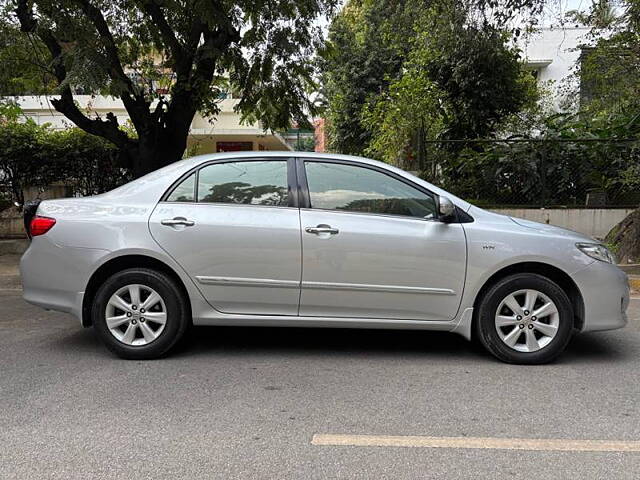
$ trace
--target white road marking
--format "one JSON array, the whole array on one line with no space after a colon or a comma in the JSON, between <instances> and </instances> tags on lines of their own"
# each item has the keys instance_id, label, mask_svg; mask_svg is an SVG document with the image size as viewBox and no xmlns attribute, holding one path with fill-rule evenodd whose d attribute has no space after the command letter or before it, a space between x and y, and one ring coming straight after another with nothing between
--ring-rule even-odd
<instances>
[{"instance_id":1,"label":"white road marking","mask_svg":"<svg viewBox=\"0 0 640 480\"><path fill-rule=\"evenodd\" d=\"M606 440L547 439L508 438L486 437L447 437L413 436L361 435L315 434L310 444L318 446L348 446L371 447L405 447L467 449L533 450L540 451L595 452L640 452L640 441Z\"/></svg>"}]
</instances>

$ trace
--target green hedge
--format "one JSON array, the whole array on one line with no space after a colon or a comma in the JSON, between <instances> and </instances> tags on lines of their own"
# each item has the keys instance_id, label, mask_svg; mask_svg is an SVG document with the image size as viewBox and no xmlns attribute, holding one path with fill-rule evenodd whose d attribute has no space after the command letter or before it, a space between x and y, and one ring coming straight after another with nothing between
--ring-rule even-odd
<instances>
[{"instance_id":1,"label":"green hedge","mask_svg":"<svg viewBox=\"0 0 640 480\"><path fill-rule=\"evenodd\" d=\"M571 206L585 206L587 195L597 193L606 205L635 206L640 204L640 116L603 119L599 122L586 122L578 116L556 115L549 118L539 135L534 138L515 137L506 141L471 141L460 143L439 143L431 145L431 157L438 165L437 181L443 188L474 203L490 205Z\"/></svg>"},{"instance_id":2,"label":"green hedge","mask_svg":"<svg viewBox=\"0 0 640 480\"><path fill-rule=\"evenodd\" d=\"M640 142L619 142L615 141L567 143L566 142L506 143L480 147L477 151L467 147L448 161L443 169L444 177L443 187L459 196L470 199L473 203L543 206L557 205L586 206L587 195L598 193L605 205L623 205L628 206L640 204L640 169Z\"/></svg>"},{"instance_id":3,"label":"green hedge","mask_svg":"<svg viewBox=\"0 0 640 480\"><path fill-rule=\"evenodd\" d=\"M24 204L23 189L27 187L45 187L55 182L61 182L69 187L74 195L90 195L107 191L130 180L130 172L120 166L116 148L102 139L88 134L77 128L62 130L55 130L46 125L41 127L30 120L26 122L8 121L0 122L0 203L15 202Z\"/></svg>"}]
</instances>

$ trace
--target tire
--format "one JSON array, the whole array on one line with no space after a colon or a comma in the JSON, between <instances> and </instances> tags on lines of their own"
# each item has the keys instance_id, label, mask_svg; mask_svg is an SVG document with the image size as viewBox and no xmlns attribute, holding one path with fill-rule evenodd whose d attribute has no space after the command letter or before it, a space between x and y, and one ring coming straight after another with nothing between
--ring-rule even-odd
<instances>
[{"instance_id":1,"label":"tire","mask_svg":"<svg viewBox=\"0 0 640 480\"><path fill-rule=\"evenodd\" d=\"M474 324L476 337L486 350L502 361L507 363L536 365L550 362L563 352L571 338L573 330L573 309L567 294L555 283L542 275L530 273L523 273L509 276L500 280L490 287L480 302L476 319ZM525 309L532 303L530 310Z\"/></svg>"},{"instance_id":2,"label":"tire","mask_svg":"<svg viewBox=\"0 0 640 480\"><path fill-rule=\"evenodd\" d=\"M188 303L182 291L171 277L159 271L143 268L132 268L117 273L108 278L97 291L92 308L92 319L95 330L107 348L121 358L138 360L159 358L168 353L182 338L191 322Z\"/></svg>"}]
</instances>

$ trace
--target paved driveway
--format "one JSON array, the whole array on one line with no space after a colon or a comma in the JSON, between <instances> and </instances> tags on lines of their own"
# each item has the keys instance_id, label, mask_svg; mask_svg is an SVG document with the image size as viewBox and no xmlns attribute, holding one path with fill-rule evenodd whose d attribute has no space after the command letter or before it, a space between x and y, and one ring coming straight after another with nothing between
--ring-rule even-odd
<instances>
[{"instance_id":1,"label":"paved driveway","mask_svg":"<svg viewBox=\"0 0 640 480\"><path fill-rule=\"evenodd\" d=\"M6 256L0 265L0 479L45 478L217 479L416 478L520 478L561 479L640 478L640 453L622 452L640 440L640 299L632 300L630 325L625 330L576 336L565 355L553 365L537 367L508 366L474 349L462 338L445 333L343 330L196 328L177 354L161 361L119 361L100 345L92 330L81 329L72 317L35 308L22 301L11 262ZM387 436L397 436L407 445L418 445L427 437L436 437L446 448L382 446L353 446L362 440L385 444ZM609 440L615 448L608 452L580 451L571 440ZM516 450L522 438L543 440L540 451ZM500 449L471 449L471 437L484 437L479 446L503 445ZM319 442L336 437L344 446L314 445ZM567 451L546 451L560 444L553 439L566 440Z\"/></svg>"}]
</instances>

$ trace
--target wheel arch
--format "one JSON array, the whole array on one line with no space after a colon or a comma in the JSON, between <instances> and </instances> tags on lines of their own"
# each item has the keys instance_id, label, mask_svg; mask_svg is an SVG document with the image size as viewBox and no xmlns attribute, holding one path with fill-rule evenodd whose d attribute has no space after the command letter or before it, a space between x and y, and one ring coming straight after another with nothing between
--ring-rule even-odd
<instances>
[{"instance_id":1,"label":"wheel arch","mask_svg":"<svg viewBox=\"0 0 640 480\"><path fill-rule=\"evenodd\" d=\"M510 275L521 273L532 273L541 275L551 280L560 286L570 299L572 306L574 317L574 327L578 330L582 330L584 323L584 302L581 292L571 277L565 272L559 268L549 264L540 262L521 262L504 267L496 272L487 279L479 291L474 301L473 318L473 322L476 323L480 303L491 286L500 280Z\"/></svg>"},{"instance_id":2,"label":"wheel arch","mask_svg":"<svg viewBox=\"0 0 640 480\"><path fill-rule=\"evenodd\" d=\"M91 312L92 304L98 289L108 277L120 271L130 268L148 268L160 271L171 277L176 283L185 296L187 307L191 308L190 298L186 287L182 279L173 268L157 258L141 254L128 254L112 258L101 265L91 276L87 284L83 298L82 307L82 326L87 327L92 326Z\"/></svg>"}]
</instances>

